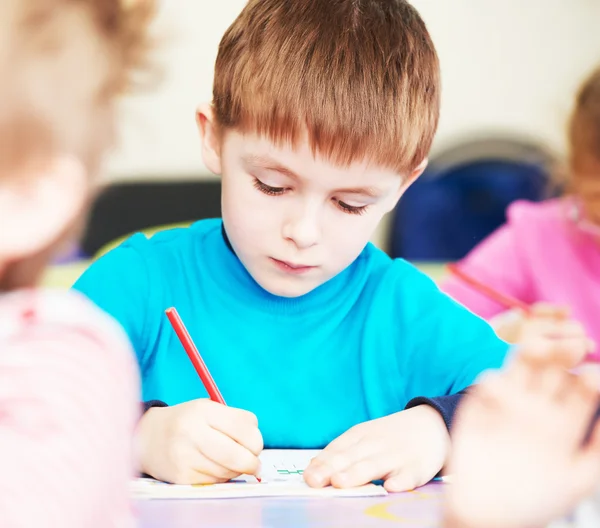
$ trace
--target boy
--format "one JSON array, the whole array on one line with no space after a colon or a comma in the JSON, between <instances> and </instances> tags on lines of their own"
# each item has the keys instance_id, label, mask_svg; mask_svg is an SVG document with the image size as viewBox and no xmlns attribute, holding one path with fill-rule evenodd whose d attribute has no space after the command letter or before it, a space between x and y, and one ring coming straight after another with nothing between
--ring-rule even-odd
<instances>
[{"instance_id":1,"label":"boy","mask_svg":"<svg viewBox=\"0 0 600 528\"><path fill-rule=\"evenodd\" d=\"M188 228L161 233L148 240L139 234L95 263L75 286L123 324L134 345L141 371L147 410L138 427L142 471L160 479L181 483L208 483L258 471L258 456L262 448L325 448L304 473L309 486L354 486L382 478L388 491L406 490L427 482L443 468L449 447L448 428L459 392L468 387L482 370L501 366L507 349L487 324L448 298L426 277L401 260L394 261L367 242L384 214L393 208L405 190L422 173L438 121L440 88L438 58L426 28L416 10L403 0L251 0L221 40L215 71L213 104L200 107L197 116L205 164L223 179L222 220L201 221ZM163 313L176 305L229 407L212 403Z\"/></svg>"},{"instance_id":2,"label":"boy","mask_svg":"<svg viewBox=\"0 0 600 528\"><path fill-rule=\"evenodd\" d=\"M128 340L118 324L75 292L47 291L36 287L47 263L74 238L89 202L101 158L111 142L116 100L131 85L131 75L144 65L148 44L148 26L154 6L151 2L49 0L1 0L0 5L0 257L0 463L4 480L0 495L0 517L2 526L89 528L127 527L135 524L129 500L129 483L133 473L131 434L139 418L138 397L139 383Z\"/></svg>"}]
</instances>

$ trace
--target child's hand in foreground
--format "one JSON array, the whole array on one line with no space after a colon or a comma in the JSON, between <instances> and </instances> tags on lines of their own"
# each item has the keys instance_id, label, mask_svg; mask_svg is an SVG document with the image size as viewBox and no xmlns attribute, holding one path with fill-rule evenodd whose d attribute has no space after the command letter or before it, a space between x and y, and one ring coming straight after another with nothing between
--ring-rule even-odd
<instances>
[{"instance_id":1,"label":"child's hand in foreground","mask_svg":"<svg viewBox=\"0 0 600 528\"><path fill-rule=\"evenodd\" d=\"M589 443L583 446L583 442L598 404L597 381L583 377L577 377L561 368L560 362L528 361L519 355L506 371L490 376L467 395L457 413L453 430L453 448L449 468L454 482L447 487L446 524L447 528L521 528L546 525L550 521L567 513L598 484L600 477L600 427L596 426Z\"/></svg>"},{"instance_id":2,"label":"child's hand in foreground","mask_svg":"<svg viewBox=\"0 0 600 528\"><path fill-rule=\"evenodd\" d=\"M198 399L170 407L160 408L152 408L145 413L138 426L138 442L140 450L140 470L158 479L179 484L203 484L227 481L241 474L256 474L259 468L258 456L264 447L256 416L249 412L219 404L207 399Z\"/></svg>"},{"instance_id":3,"label":"child's hand in foreground","mask_svg":"<svg viewBox=\"0 0 600 528\"><path fill-rule=\"evenodd\" d=\"M577 321L571 318L567 308L543 303L539 303L532 306L532 312L529 316L517 309L507 311L493 318L490 322L499 337L507 342L526 346L530 341L535 341L535 346L530 348L540 357L555 356L560 358L566 368L571 368L582 362L586 355L594 351L596 345L588 336L582 325Z\"/></svg>"},{"instance_id":4,"label":"child's hand in foreground","mask_svg":"<svg viewBox=\"0 0 600 528\"><path fill-rule=\"evenodd\" d=\"M449 434L440 413L425 404L417 407L382 418L360 424L352 428L329 444L311 463L304 473L305 480L312 487L321 487L331 485L341 488L359 486L375 480L384 480L386 490L393 492L409 490L424 484L429 481L438 473L445 463L449 448Z\"/></svg>"}]
</instances>

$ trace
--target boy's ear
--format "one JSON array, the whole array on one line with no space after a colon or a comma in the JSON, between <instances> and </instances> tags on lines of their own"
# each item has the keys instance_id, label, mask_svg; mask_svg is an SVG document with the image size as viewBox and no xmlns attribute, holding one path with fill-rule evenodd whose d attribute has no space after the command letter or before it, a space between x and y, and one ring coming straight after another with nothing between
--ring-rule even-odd
<instances>
[{"instance_id":1,"label":"boy's ear","mask_svg":"<svg viewBox=\"0 0 600 528\"><path fill-rule=\"evenodd\" d=\"M0 188L0 260L5 262L20 259L31 255L52 244L72 225L78 220L89 198L89 185L87 172L81 162L72 156L61 156L56 158L43 168L38 167L6 181Z\"/></svg>"},{"instance_id":2,"label":"boy's ear","mask_svg":"<svg viewBox=\"0 0 600 528\"><path fill-rule=\"evenodd\" d=\"M425 158L416 168L412 170L402 183L399 188L397 194L389 211L396 207L398 202L402 196L410 186L425 170L428 164L428 158Z\"/></svg>"},{"instance_id":3,"label":"boy's ear","mask_svg":"<svg viewBox=\"0 0 600 528\"><path fill-rule=\"evenodd\" d=\"M408 189L425 170L428 164L428 158L425 158L416 168L411 171L408 177L403 183L401 187L402 191L399 197Z\"/></svg>"},{"instance_id":4,"label":"boy's ear","mask_svg":"<svg viewBox=\"0 0 600 528\"><path fill-rule=\"evenodd\" d=\"M415 181L425 170L428 164L428 158L425 158L411 173L409 179L410 181L407 187Z\"/></svg>"},{"instance_id":5,"label":"boy's ear","mask_svg":"<svg viewBox=\"0 0 600 528\"><path fill-rule=\"evenodd\" d=\"M221 160L220 145L212 106L208 103L199 106L196 112L196 120L202 144L202 155L204 163L210 171L217 175L221 175Z\"/></svg>"}]
</instances>

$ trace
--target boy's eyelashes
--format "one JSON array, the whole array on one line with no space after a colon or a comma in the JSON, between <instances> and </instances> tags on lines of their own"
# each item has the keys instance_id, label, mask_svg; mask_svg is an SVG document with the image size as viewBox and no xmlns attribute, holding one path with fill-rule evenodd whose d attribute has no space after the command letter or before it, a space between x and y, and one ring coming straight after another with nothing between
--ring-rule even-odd
<instances>
[{"instance_id":1,"label":"boy's eyelashes","mask_svg":"<svg viewBox=\"0 0 600 528\"><path fill-rule=\"evenodd\" d=\"M254 178L254 187L265 194L273 196L282 194L286 191L286 187L276 187L270 186L264 183L257 178Z\"/></svg>"},{"instance_id":2,"label":"boy's eyelashes","mask_svg":"<svg viewBox=\"0 0 600 528\"><path fill-rule=\"evenodd\" d=\"M274 187L264 183L255 177L253 185L256 189L265 194L272 196L278 196L283 194L290 189L289 188L283 187ZM346 213L351 214L361 215L365 213L369 205L357 206L352 206L336 198L332 198L332 202L336 205L337 208Z\"/></svg>"},{"instance_id":3,"label":"boy's eyelashes","mask_svg":"<svg viewBox=\"0 0 600 528\"><path fill-rule=\"evenodd\" d=\"M336 204L338 208L347 213L352 214L361 215L365 213L368 207L367 205L361 206L352 206L345 203L337 199L332 199Z\"/></svg>"}]
</instances>

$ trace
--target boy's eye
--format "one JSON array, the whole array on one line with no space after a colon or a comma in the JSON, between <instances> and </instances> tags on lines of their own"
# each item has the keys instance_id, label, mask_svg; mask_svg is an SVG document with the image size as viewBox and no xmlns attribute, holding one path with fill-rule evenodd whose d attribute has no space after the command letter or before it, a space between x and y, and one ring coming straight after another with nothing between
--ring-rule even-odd
<instances>
[{"instance_id":1,"label":"boy's eye","mask_svg":"<svg viewBox=\"0 0 600 528\"><path fill-rule=\"evenodd\" d=\"M360 206L352 206L345 203L339 200L333 199L339 209L346 213L360 215L366 212L368 205Z\"/></svg>"},{"instance_id":2,"label":"boy's eye","mask_svg":"<svg viewBox=\"0 0 600 528\"><path fill-rule=\"evenodd\" d=\"M283 194L287 189L283 187L273 187L266 184L255 178L254 181L254 187L263 193L272 196L279 195Z\"/></svg>"}]
</instances>

